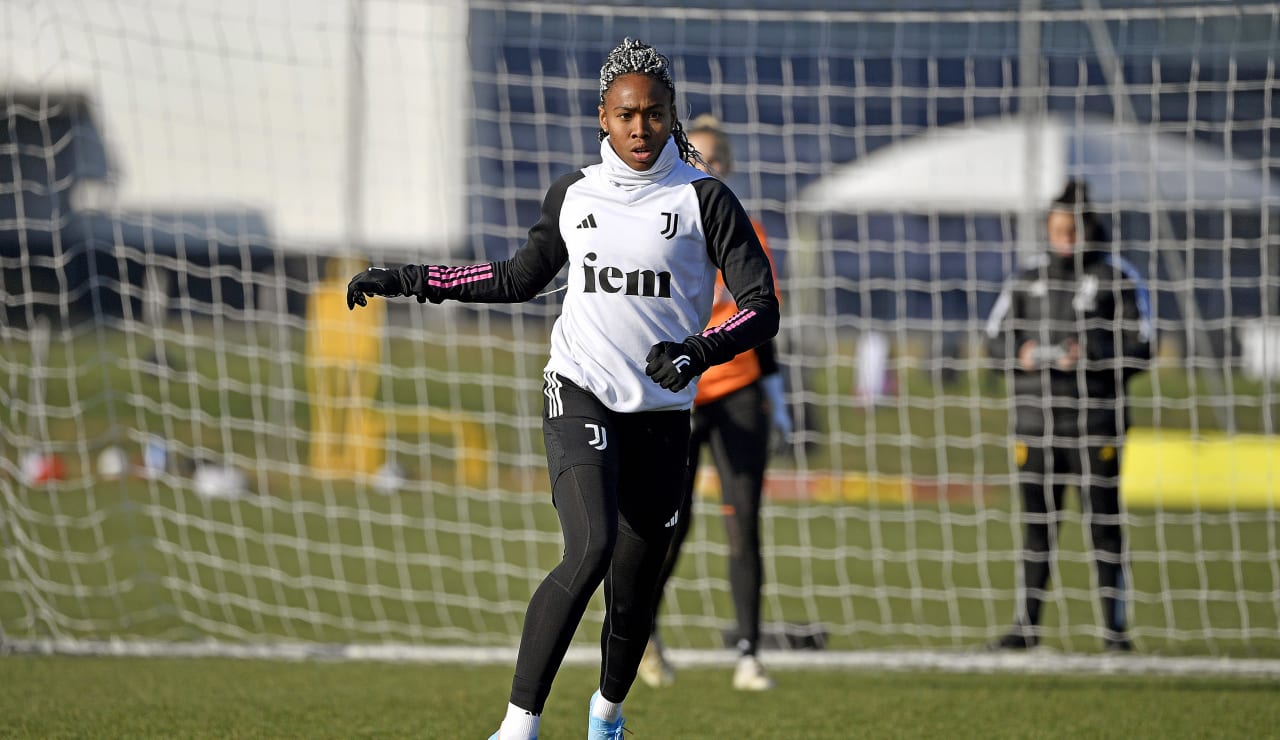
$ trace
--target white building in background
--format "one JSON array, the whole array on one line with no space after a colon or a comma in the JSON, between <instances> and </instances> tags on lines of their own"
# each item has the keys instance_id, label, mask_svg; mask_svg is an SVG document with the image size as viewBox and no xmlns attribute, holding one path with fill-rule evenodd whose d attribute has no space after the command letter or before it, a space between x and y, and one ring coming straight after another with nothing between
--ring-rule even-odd
<instances>
[{"instance_id":1,"label":"white building in background","mask_svg":"<svg viewBox=\"0 0 1280 740\"><path fill-rule=\"evenodd\" d=\"M136 212L239 210L262 212L278 247L298 251L343 251L354 245L380 250L447 251L467 237L465 220L470 91L465 0L419 2L324 0L207 0L143 5L44 0L40 3L6 4L0 22L0 90L79 92L91 99L108 151L115 189L111 207Z\"/></svg>"}]
</instances>

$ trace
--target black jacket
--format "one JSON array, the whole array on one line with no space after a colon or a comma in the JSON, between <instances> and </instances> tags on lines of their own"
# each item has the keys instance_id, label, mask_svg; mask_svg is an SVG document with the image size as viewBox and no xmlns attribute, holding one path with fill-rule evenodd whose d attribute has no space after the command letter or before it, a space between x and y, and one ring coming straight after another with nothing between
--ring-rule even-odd
<instances>
[{"instance_id":1,"label":"black jacket","mask_svg":"<svg viewBox=\"0 0 1280 740\"><path fill-rule=\"evenodd\" d=\"M1019 272L1007 283L986 326L988 354L1012 375L1016 434L1025 435L1081 436L1086 435L1119 436L1127 425L1124 392L1128 379L1145 368L1152 355L1152 331L1147 290L1139 275L1123 260L1101 251L1086 251L1069 258L1051 256L1045 263ZM1079 360L1073 369L1065 371L1055 367L1053 353L1062 351L1072 340L1079 344ZM1018 362L1020 348L1028 341L1035 341L1041 349L1035 371L1025 371Z\"/></svg>"}]
</instances>

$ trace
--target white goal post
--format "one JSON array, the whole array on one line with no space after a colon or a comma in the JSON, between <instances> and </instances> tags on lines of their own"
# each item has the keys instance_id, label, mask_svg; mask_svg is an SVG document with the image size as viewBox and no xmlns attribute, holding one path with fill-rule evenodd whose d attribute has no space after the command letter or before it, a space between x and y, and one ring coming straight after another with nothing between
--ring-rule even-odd
<instances>
[{"instance_id":1,"label":"white goal post","mask_svg":"<svg viewBox=\"0 0 1280 740\"><path fill-rule=\"evenodd\" d=\"M0 5L0 644L28 651L509 661L531 591L561 553L540 436L540 378L558 294L513 307L376 302L354 314L343 305L346 278L367 264L502 260L519 246L554 178L594 160L598 64L624 36L640 37L672 58L682 119L709 111L724 123L738 164L730 183L770 238L783 290L782 362L798 431L788 453L771 459L763 517L765 646L775 663L969 670L1213 672L1280 675L1280 382L1273 359L1280 311L1280 203L1275 59L1280 53L1280 9L1269 3L1055 3L793 2L597 3L478 0L224 0L166 4L51 1ZM1150 284L1160 357L1131 385L1133 427L1123 474L1132 632L1142 657L1126 664L1098 660L1101 632L1086 525L1074 498L1063 518L1043 630L1050 657L998 658L976 652L1013 619L1020 538L1004 377L984 357L977 337L1007 275L1040 251L1039 214L1066 177L1086 178L1116 247ZM664 606L662 635L680 661L720 662L734 621L714 476L701 480L693 530ZM571 658L587 660L602 614L594 602Z\"/></svg>"}]
</instances>

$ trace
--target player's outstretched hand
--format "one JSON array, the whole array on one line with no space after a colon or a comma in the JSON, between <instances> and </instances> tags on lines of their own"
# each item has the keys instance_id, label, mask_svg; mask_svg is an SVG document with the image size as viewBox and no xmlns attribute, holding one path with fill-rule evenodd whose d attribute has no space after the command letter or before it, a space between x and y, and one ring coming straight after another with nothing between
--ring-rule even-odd
<instances>
[{"instance_id":1,"label":"player's outstretched hand","mask_svg":"<svg viewBox=\"0 0 1280 740\"><path fill-rule=\"evenodd\" d=\"M403 295L399 274L397 270L377 267L371 267L352 278L348 285L347 298L347 303L349 310L353 310L356 304L363 307L367 305L366 296L372 296L395 297Z\"/></svg>"},{"instance_id":2,"label":"player's outstretched hand","mask_svg":"<svg viewBox=\"0 0 1280 740\"><path fill-rule=\"evenodd\" d=\"M683 343L673 342L659 342L652 347L647 356L646 374L662 387L677 393L687 387L689 383L707 369Z\"/></svg>"}]
</instances>

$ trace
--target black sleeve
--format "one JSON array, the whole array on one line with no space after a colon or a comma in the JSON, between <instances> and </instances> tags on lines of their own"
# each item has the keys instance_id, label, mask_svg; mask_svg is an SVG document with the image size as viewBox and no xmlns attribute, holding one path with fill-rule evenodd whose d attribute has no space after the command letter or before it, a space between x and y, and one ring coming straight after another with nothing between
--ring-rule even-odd
<instances>
[{"instance_id":1,"label":"black sleeve","mask_svg":"<svg viewBox=\"0 0 1280 740\"><path fill-rule=\"evenodd\" d=\"M1121 340L1121 346L1127 369L1137 370L1142 369L1154 356L1154 338L1149 303L1145 285L1136 285L1130 281L1126 280L1121 291L1122 303L1119 313Z\"/></svg>"},{"instance_id":2,"label":"black sleeve","mask_svg":"<svg viewBox=\"0 0 1280 740\"><path fill-rule=\"evenodd\" d=\"M1025 282L1023 274L1017 274L1007 280L994 306L985 326L985 344L988 357L996 362L995 367L1003 370L1011 364L1017 366L1018 352L1024 342L1033 338L1027 331L1026 322L1021 319L1025 316L1024 306L1025 293L1022 287Z\"/></svg>"},{"instance_id":3,"label":"black sleeve","mask_svg":"<svg viewBox=\"0 0 1280 740\"><path fill-rule=\"evenodd\" d=\"M1112 323L1088 330L1086 337L1086 356L1092 360L1121 360L1126 376L1145 368L1146 363L1153 357L1149 300L1145 292L1145 284L1128 278L1121 268L1113 268L1115 272L1112 290L1116 296L1115 311Z\"/></svg>"},{"instance_id":4,"label":"black sleeve","mask_svg":"<svg viewBox=\"0 0 1280 740\"><path fill-rule=\"evenodd\" d=\"M775 336L779 326L779 304L775 291L771 264L742 205L728 187L715 178L705 178L692 184L698 196L709 259L723 272L726 286L740 310L724 322L686 339L686 343L709 365L721 364Z\"/></svg>"},{"instance_id":5,"label":"black sleeve","mask_svg":"<svg viewBox=\"0 0 1280 740\"><path fill-rule=\"evenodd\" d=\"M1010 359L1011 349L1007 346L1010 341L1007 328L1011 321L1013 311L1014 291L1015 279L1007 280L993 307L985 325L984 334L984 343L987 355L992 360L997 361L996 366L1001 368Z\"/></svg>"},{"instance_id":6,"label":"black sleeve","mask_svg":"<svg viewBox=\"0 0 1280 740\"><path fill-rule=\"evenodd\" d=\"M540 220L529 230L526 243L509 260L464 266L407 265L398 269L404 294L437 303L447 300L484 303L511 303L529 301L555 277L568 259L566 246L559 229L559 216L568 188L584 176L580 170L559 179L548 191L542 203Z\"/></svg>"},{"instance_id":7,"label":"black sleeve","mask_svg":"<svg viewBox=\"0 0 1280 740\"><path fill-rule=\"evenodd\" d=\"M757 346L754 351L755 351L758 363L760 369L761 377L766 377L775 374L781 370L777 360L777 354L776 343L774 339L769 339Z\"/></svg>"}]
</instances>

